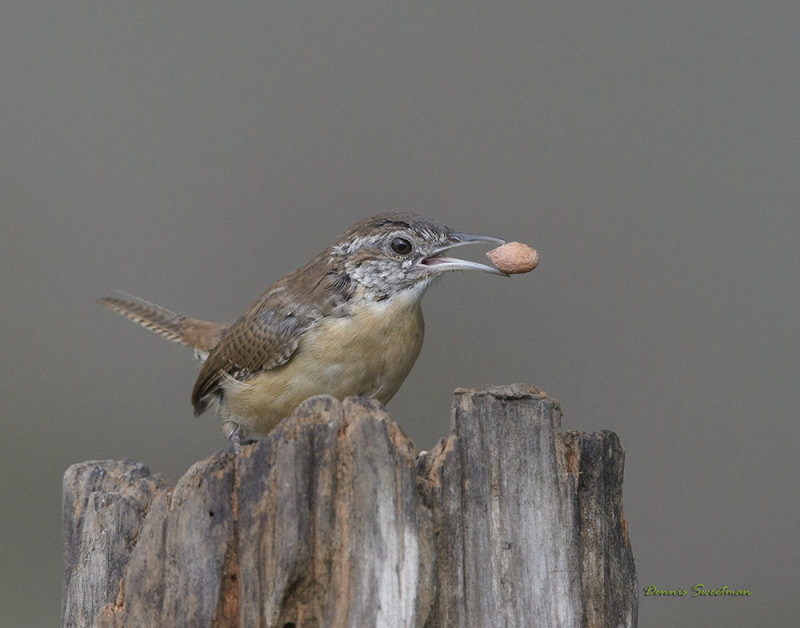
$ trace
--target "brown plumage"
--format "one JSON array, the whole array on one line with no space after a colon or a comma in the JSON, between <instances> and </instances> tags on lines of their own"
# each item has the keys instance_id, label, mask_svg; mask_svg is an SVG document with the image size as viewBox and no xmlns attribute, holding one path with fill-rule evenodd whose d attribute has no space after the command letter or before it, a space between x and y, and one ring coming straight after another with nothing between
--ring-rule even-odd
<instances>
[{"instance_id":1,"label":"brown plumage","mask_svg":"<svg viewBox=\"0 0 800 628\"><path fill-rule=\"evenodd\" d=\"M286 363L296 351L302 336L321 318L331 315L337 306L343 305L349 296L346 290L332 290L330 284L335 283L336 274L330 273L330 262L321 254L315 260L281 279L264 293L223 336L204 364L193 389L191 400L197 416L207 408L210 395L220 392L221 385L229 378L242 381Z\"/></svg>"},{"instance_id":2,"label":"brown plumage","mask_svg":"<svg viewBox=\"0 0 800 628\"><path fill-rule=\"evenodd\" d=\"M474 242L504 242L496 238L458 233L437 222L408 213L391 213L370 217L352 226L313 260L274 283L232 326L189 318L144 301L104 298L99 302L169 339L193 347L205 359L190 398L198 415L211 404L221 416L227 433L237 443L242 435L264 435L304 399L315 394L329 394L339 398L356 395L373 396L385 404L393 396L412 367L422 344L424 325L420 305L421 298L432 280L446 270L476 269L503 274L489 266L443 256L447 249Z\"/></svg>"}]
</instances>

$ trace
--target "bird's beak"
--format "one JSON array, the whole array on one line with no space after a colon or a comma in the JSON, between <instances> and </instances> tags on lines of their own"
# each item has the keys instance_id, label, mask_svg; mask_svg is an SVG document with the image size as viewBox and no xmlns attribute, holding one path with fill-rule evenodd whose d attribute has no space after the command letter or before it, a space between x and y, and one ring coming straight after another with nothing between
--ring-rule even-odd
<instances>
[{"instance_id":1,"label":"bird's beak","mask_svg":"<svg viewBox=\"0 0 800 628\"><path fill-rule=\"evenodd\" d=\"M441 272L453 270L478 270L502 276L509 276L494 267L466 260L444 256L443 254L453 248L465 245L484 242L506 244L505 240L491 236L453 232L448 235L449 242L422 260L420 264L426 267L433 272Z\"/></svg>"}]
</instances>

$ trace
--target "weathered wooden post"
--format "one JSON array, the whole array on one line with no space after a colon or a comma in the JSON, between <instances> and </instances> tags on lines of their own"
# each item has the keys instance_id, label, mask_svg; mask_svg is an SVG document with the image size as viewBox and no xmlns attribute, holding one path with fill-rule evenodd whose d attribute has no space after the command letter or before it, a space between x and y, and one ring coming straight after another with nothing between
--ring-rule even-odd
<instances>
[{"instance_id":1,"label":"weathered wooden post","mask_svg":"<svg viewBox=\"0 0 800 628\"><path fill-rule=\"evenodd\" d=\"M62 617L63 626L636 626L637 581L621 503L623 451L615 434L561 434L559 403L527 385L456 391L451 435L417 458L413 445L376 401L312 397L261 442L243 448L238 457L223 452L195 464L172 488L141 465L126 460L73 464L64 476L65 578Z\"/></svg>"}]
</instances>

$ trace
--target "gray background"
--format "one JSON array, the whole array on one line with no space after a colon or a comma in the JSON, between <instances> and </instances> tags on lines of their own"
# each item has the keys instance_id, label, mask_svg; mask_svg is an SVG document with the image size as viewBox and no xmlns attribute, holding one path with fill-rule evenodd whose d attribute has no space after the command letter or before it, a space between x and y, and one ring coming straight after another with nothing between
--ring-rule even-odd
<instances>
[{"instance_id":1,"label":"gray background","mask_svg":"<svg viewBox=\"0 0 800 628\"><path fill-rule=\"evenodd\" d=\"M227 445L213 416L193 417L188 399L197 369L187 352L94 305L94 299L117 287L195 316L232 322L272 281L311 258L352 222L382 210L414 210L464 230L523 240L541 250L541 266L532 274L507 280L473 272L449 275L426 296L427 338L420 361L388 409L422 450L448 432L452 388L519 381L537 385L563 402L565 430L616 430L627 452L624 500L640 583L665 588L724 585L752 590L750 599L641 599L641 626L785 626L796 620L798 542L797 377L800 370L798 256L800 5L796 2L705 2L486 2L170 3L6 2L0 12L0 202L2 206L2 412L0 608L8 625L54 625L58 619L61 579L60 480L68 464L89 459L132 457L175 480L190 464Z\"/></svg>"}]
</instances>

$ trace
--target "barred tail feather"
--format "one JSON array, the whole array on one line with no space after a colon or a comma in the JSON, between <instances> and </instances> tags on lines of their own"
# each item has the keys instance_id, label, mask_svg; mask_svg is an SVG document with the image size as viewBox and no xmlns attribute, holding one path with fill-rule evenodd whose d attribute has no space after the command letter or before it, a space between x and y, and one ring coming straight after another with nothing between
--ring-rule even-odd
<instances>
[{"instance_id":1,"label":"barred tail feather","mask_svg":"<svg viewBox=\"0 0 800 628\"><path fill-rule=\"evenodd\" d=\"M98 303L122 315L169 340L191 347L200 354L206 354L216 345L228 326L221 323L215 323L192 318L131 295L127 295L133 300L111 297L104 297L97 300Z\"/></svg>"}]
</instances>

